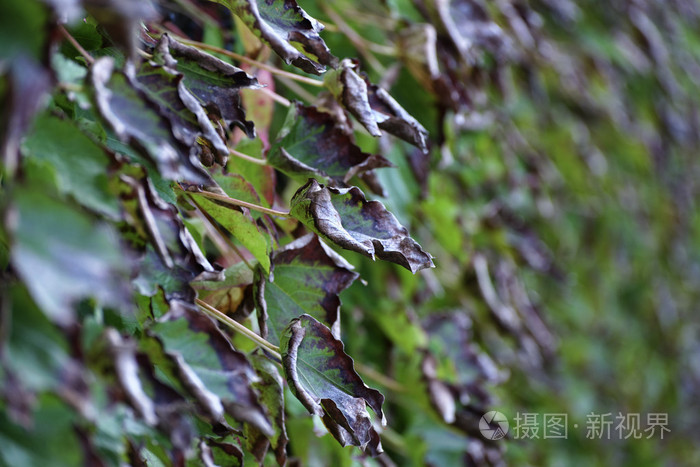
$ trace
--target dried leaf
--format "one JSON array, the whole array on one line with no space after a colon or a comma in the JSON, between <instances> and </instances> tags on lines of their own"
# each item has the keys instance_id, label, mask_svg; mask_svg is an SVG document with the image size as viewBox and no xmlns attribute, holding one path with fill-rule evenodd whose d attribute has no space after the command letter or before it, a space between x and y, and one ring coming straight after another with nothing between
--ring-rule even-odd
<instances>
[{"instance_id":1,"label":"dried leaf","mask_svg":"<svg viewBox=\"0 0 700 467\"><path fill-rule=\"evenodd\" d=\"M340 337L339 309L340 305L339 293L351 285L358 275L350 264L320 241L316 235L309 234L276 251L272 259L273 271L269 278L262 274L258 274L256 280L256 302L259 313L259 322L262 336L275 345L279 344L283 331L291 320L303 314L309 314L328 324L336 337Z\"/></svg>"},{"instance_id":2,"label":"dried leaf","mask_svg":"<svg viewBox=\"0 0 700 467\"><path fill-rule=\"evenodd\" d=\"M327 74L324 80L325 84L338 101L374 136L381 136L381 129L419 147L423 152L427 151L427 130L389 95L385 90L371 83L367 77L359 75L359 64L349 59L344 59L341 63L339 68Z\"/></svg>"},{"instance_id":3,"label":"dried leaf","mask_svg":"<svg viewBox=\"0 0 700 467\"><path fill-rule=\"evenodd\" d=\"M283 366L288 383L292 392L310 412L321 417L325 425L342 446L351 445L358 446L374 455L382 452L379 436L373 427L365 405L370 406L376 415L385 423L382 407L384 396L378 391L367 387L354 369L352 360L344 351L343 343L333 336L329 328L307 315L293 320L285 331L280 345L282 354Z\"/></svg>"},{"instance_id":4,"label":"dried leaf","mask_svg":"<svg viewBox=\"0 0 700 467\"><path fill-rule=\"evenodd\" d=\"M160 115L155 105L149 102L135 81L135 73L132 64L128 63L123 72L114 69L114 61L108 56L95 61L91 68L90 78L94 89L94 97L100 114L109 124L119 138L137 148L145 150L146 154L153 160L163 177L173 180L183 180L193 183L213 185L211 178L201 165L196 156L196 149L187 147L174 138L169 121Z\"/></svg>"},{"instance_id":5,"label":"dried leaf","mask_svg":"<svg viewBox=\"0 0 700 467\"><path fill-rule=\"evenodd\" d=\"M200 102L205 108L221 117L229 128L234 124L240 127L251 138L256 137L253 123L245 119L245 111L242 106L240 90L245 88L256 89L260 87L256 78L249 76L246 72L196 48L185 45L164 34L156 47L153 59L158 63L169 67L184 75L183 81L185 86Z\"/></svg>"},{"instance_id":6,"label":"dried leaf","mask_svg":"<svg viewBox=\"0 0 700 467\"><path fill-rule=\"evenodd\" d=\"M374 113L374 117L380 129L385 131L405 141L418 147L425 153L427 153L428 133L426 129L413 117L386 91L382 88L369 82L369 78L365 77L368 90L369 103Z\"/></svg>"},{"instance_id":7,"label":"dried leaf","mask_svg":"<svg viewBox=\"0 0 700 467\"><path fill-rule=\"evenodd\" d=\"M176 363L185 386L207 410L210 416L216 420L220 420L225 411L237 420L248 422L266 434L272 435L273 430L251 385L257 380L257 376L244 354L235 350L227 337L219 329L213 320L179 301L172 301L170 311L151 327L151 332L161 341L166 352Z\"/></svg>"},{"instance_id":8,"label":"dried leaf","mask_svg":"<svg viewBox=\"0 0 700 467\"><path fill-rule=\"evenodd\" d=\"M287 64L291 64L308 73L320 74L325 71L325 65L333 67L337 66L337 58L333 56L319 34L323 27L318 21L307 15L305 11L299 7L295 0L213 0L230 8L252 31L272 48ZM306 55L299 51L297 44L303 49Z\"/></svg>"},{"instance_id":9,"label":"dried leaf","mask_svg":"<svg viewBox=\"0 0 700 467\"><path fill-rule=\"evenodd\" d=\"M295 193L290 203L290 214L298 219L314 232L343 248L357 252L374 259L375 257L401 265L414 273L425 268L433 267L432 257L422 249L418 243L408 236L408 232L386 208L379 201L367 201L360 189L355 187L345 189L325 187L312 179Z\"/></svg>"},{"instance_id":10,"label":"dried leaf","mask_svg":"<svg viewBox=\"0 0 700 467\"><path fill-rule=\"evenodd\" d=\"M290 110L285 124L267 155L268 163L291 176L303 177L304 180L316 176L332 180L336 183L344 185L354 176L376 168L393 166L390 162L382 156L364 153L354 143L349 135L336 128L335 121L330 115L315 108L296 103Z\"/></svg>"}]
</instances>

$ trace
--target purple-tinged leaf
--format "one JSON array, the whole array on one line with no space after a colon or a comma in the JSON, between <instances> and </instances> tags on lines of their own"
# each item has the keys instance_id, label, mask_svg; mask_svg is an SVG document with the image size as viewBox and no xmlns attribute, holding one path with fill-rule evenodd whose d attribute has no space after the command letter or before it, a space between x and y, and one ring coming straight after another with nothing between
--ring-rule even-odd
<instances>
[{"instance_id":1,"label":"purple-tinged leaf","mask_svg":"<svg viewBox=\"0 0 700 467\"><path fill-rule=\"evenodd\" d=\"M213 185L211 178L196 158L196 149L185 146L173 136L171 125L159 112L157 106L148 100L135 81L135 72L132 63L127 63L124 71L114 70L114 61L108 56L95 61L91 68L91 80L94 90L94 97L100 114L109 124L120 139L145 152L154 162L163 177L173 180L183 180L194 183Z\"/></svg>"},{"instance_id":2,"label":"purple-tinged leaf","mask_svg":"<svg viewBox=\"0 0 700 467\"><path fill-rule=\"evenodd\" d=\"M245 88L256 89L260 87L256 78L250 76L244 71L196 48L185 45L164 34L156 47L154 58L156 62L175 70L184 76L183 82L185 86L199 101L208 111L222 118L229 128L234 124L240 127L251 138L256 137L253 123L245 119L245 111L242 106L240 90Z\"/></svg>"},{"instance_id":3,"label":"purple-tinged leaf","mask_svg":"<svg viewBox=\"0 0 700 467\"><path fill-rule=\"evenodd\" d=\"M318 21L307 15L305 11L299 7L295 0L213 0L230 8L256 35L270 46L287 64L291 64L306 72L319 75L325 71L325 66L337 67L337 58L333 56L319 34L324 28ZM305 54L299 51L298 45L304 50Z\"/></svg>"},{"instance_id":4,"label":"purple-tinged leaf","mask_svg":"<svg viewBox=\"0 0 700 467\"><path fill-rule=\"evenodd\" d=\"M285 124L267 155L268 163L291 176L301 177L305 180L311 177L319 177L333 180L336 184L344 185L354 176L376 168L393 166L390 162L382 156L365 153L353 143L352 137L335 127L336 123L332 116L315 108L296 103L290 110Z\"/></svg>"},{"instance_id":5,"label":"purple-tinged leaf","mask_svg":"<svg viewBox=\"0 0 700 467\"><path fill-rule=\"evenodd\" d=\"M312 230L331 242L345 249L352 250L374 259L375 257L398 264L414 273L425 268L433 267L432 257L421 248L419 244L409 237L407 229L378 201L367 201L360 189L355 187L345 189L326 187L311 179L295 193L290 203L290 214L299 220Z\"/></svg>"},{"instance_id":6,"label":"purple-tinged leaf","mask_svg":"<svg viewBox=\"0 0 700 467\"><path fill-rule=\"evenodd\" d=\"M377 416L385 423L382 407L385 398L379 391L367 387L354 369L353 361L344 351L344 344L334 337L330 329L308 315L304 315L292 321L284 332L282 341L280 345L284 371L290 388L293 393L311 413L321 417L325 425L342 446L351 445L358 446L375 456L382 452L379 436L373 427L366 406L369 405Z\"/></svg>"},{"instance_id":7,"label":"purple-tinged leaf","mask_svg":"<svg viewBox=\"0 0 700 467\"><path fill-rule=\"evenodd\" d=\"M309 234L276 251L272 259L272 273L269 278L262 274L258 274L256 280L256 302L259 313L259 322L262 336L276 345L280 342L283 331L291 320L303 314L310 314L331 327L335 336L339 338L340 334L339 312L340 304L339 293L351 285L358 275L350 264L323 243L313 234Z\"/></svg>"},{"instance_id":8,"label":"purple-tinged leaf","mask_svg":"<svg viewBox=\"0 0 700 467\"><path fill-rule=\"evenodd\" d=\"M195 96L188 91L183 82L183 75L175 72L166 67L147 62L143 62L139 68L136 77L136 82L140 89L146 93L150 101L156 104L161 114L169 120L174 136L181 142L189 147L201 148L197 141L198 137L203 137L216 151L216 159L218 163L224 165L228 154L228 149L222 137L217 133L207 115L205 110Z\"/></svg>"}]
</instances>

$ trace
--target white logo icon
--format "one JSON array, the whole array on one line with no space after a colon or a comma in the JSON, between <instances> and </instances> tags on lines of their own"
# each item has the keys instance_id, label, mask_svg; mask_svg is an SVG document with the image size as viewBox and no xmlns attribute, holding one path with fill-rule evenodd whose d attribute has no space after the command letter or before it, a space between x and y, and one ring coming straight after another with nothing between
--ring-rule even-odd
<instances>
[{"instance_id":1,"label":"white logo icon","mask_svg":"<svg viewBox=\"0 0 700 467\"><path fill-rule=\"evenodd\" d=\"M483 437L490 440L499 440L505 437L509 429L509 423L506 417L503 413L496 411L489 411L482 416L479 422L479 429Z\"/></svg>"}]
</instances>

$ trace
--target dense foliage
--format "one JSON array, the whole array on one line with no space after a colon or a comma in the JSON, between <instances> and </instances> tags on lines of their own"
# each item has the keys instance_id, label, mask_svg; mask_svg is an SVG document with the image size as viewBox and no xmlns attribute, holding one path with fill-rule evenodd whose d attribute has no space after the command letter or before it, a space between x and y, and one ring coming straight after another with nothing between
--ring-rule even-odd
<instances>
[{"instance_id":1,"label":"dense foliage","mask_svg":"<svg viewBox=\"0 0 700 467\"><path fill-rule=\"evenodd\" d=\"M0 188L0 465L195 465L286 464L319 465L696 464L700 378L699 321L693 312L700 297L700 164L697 160L700 135L700 6L694 0L593 2L589 0L389 0L383 1L195 0L25 0L0 2ZM489 410L500 410L513 422L517 414L568 414L568 436L556 440L518 436L492 442L479 433L479 419ZM641 414L643 431L648 414L667 414L669 432L626 438L587 436L587 416Z\"/></svg>"}]
</instances>

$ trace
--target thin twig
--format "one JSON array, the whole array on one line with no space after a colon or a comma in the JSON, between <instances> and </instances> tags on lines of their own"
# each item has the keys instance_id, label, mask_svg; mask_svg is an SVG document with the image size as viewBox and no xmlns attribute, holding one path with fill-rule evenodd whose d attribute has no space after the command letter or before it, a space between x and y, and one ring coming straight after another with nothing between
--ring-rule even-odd
<instances>
[{"instance_id":1,"label":"thin twig","mask_svg":"<svg viewBox=\"0 0 700 467\"><path fill-rule=\"evenodd\" d=\"M292 217L288 212L280 211L268 208L258 205L240 200L216 193L211 192L204 190L200 191L190 192L193 194L198 194L208 198L216 200L229 205L244 207L273 216L284 217Z\"/></svg>"},{"instance_id":2,"label":"thin twig","mask_svg":"<svg viewBox=\"0 0 700 467\"><path fill-rule=\"evenodd\" d=\"M189 39L183 37L170 31L166 31L180 42L202 49L207 50L225 55L239 61L244 62L257 67L268 71L273 74L280 76L284 76L297 81L310 85L318 87L323 87L324 83L319 80L302 76L279 69L275 67L225 49ZM156 26L155 29L165 30L163 28Z\"/></svg>"},{"instance_id":3,"label":"thin twig","mask_svg":"<svg viewBox=\"0 0 700 467\"><path fill-rule=\"evenodd\" d=\"M372 368L356 361L355 360L354 364L359 373L379 383L389 389L396 392L405 392L406 388L398 382L392 379Z\"/></svg>"},{"instance_id":4,"label":"thin twig","mask_svg":"<svg viewBox=\"0 0 700 467\"><path fill-rule=\"evenodd\" d=\"M210 305L200 299L195 299L197 304L205 313L230 327L240 333L267 350L277 359L281 360L280 348L272 344L257 334Z\"/></svg>"},{"instance_id":5,"label":"thin twig","mask_svg":"<svg viewBox=\"0 0 700 467\"><path fill-rule=\"evenodd\" d=\"M95 60L65 28L63 25L59 24L58 29L61 33L78 51L83 57L89 65L93 64Z\"/></svg>"},{"instance_id":6,"label":"thin twig","mask_svg":"<svg viewBox=\"0 0 700 467\"><path fill-rule=\"evenodd\" d=\"M322 2L319 4L321 8L332 20L336 25L364 57L372 68L382 75L386 72L385 68L367 47L365 39L361 36L347 24L339 14L328 4Z\"/></svg>"},{"instance_id":7,"label":"thin twig","mask_svg":"<svg viewBox=\"0 0 700 467\"><path fill-rule=\"evenodd\" d=\"M291 102L287 99L271 90L267 88L263 87L256 90L257 92L261 92L266 94L272 98L274 100L282 105L288 108L291 104Z\"/></svg>"},{"instance_id":8,"label":"thin twig","mask_svg":"<svg viewBox=\"0 0 700 467\"><path fill-rule=\"evenodd\" d=\"M263 159L261 159L247 155L234 149L230 148L229 149L229 153L239 158L258 165L264 166L268 165L267 161Z\"/></svg>"}]
</instances>

